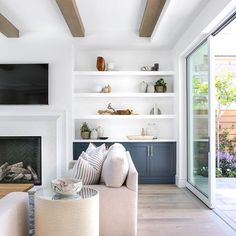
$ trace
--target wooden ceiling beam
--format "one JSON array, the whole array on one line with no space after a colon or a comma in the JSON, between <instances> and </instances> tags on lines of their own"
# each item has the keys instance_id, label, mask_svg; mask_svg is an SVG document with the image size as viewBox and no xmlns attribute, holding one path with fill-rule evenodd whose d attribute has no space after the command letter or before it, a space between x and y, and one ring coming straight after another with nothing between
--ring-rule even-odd
<instances>
[{"instance_id":1,"label":"wooden ceiling beam","mask_svg":"<svg viewBox=\"0 0 236 236\"><path fill-rule=\"evenodd\" d=\"M70 30L73 37L84 37L85 35L85 31L79 11L76 5L76 4L75 0L56 0L57 3Z\"/></svg>"},{"instance_id":2,"label":"wooden ceiling beam","mask_svg":"<svg viewBox=\"0 0 236 236\"><path fill-rule=\"evenodd\" d=\"M166 0L147 0L147 1L144 13L140 27L139 32L139 36L142 37L151 37L152 34L156 24L161 14L163 8L165 4Z\"/></svg>"},{"instance_id":3,"label":"wooden ceiling beam","mask_svg":"<svg viewBox=\"0 0 236 236\"><path fill-rule=\"evenodd\" d=\"M13 38L18 38L19 36L19 30L6 18L0 13L0 32L4 34L6 37Z\"/></svg>"}]
</instances>

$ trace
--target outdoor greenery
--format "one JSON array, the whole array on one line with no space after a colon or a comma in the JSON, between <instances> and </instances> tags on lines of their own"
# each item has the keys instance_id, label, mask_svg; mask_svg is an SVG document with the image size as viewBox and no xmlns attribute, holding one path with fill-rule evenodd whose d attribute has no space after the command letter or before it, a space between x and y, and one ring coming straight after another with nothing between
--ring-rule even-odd
<instances>
[{"instance_id":1,"label":"outdoor greenery","mask_svg":"<svg viewBox=\"0 0 236 236\"><path fill-rule=\"evenodd\" d=\"M236 177L236 137L231 137L229 134L229 130L221 130L220 125L220 120L225 110L227 110L232 104L236 102L236 90L235 75L233 72L226 70L222 70L219 74L215 79L216 97L217 102L216 117L216 177ZM199 95L204 95L208 94L208 83L201 83L200 79L195 78L193 82L193 93ZM206 109L207 103L202 100L197 100L195 105L196 109ZM203 176L208 176L208 169L205 165L199 168L198 173Z\"/></svg>"},{"instance_id":2,"label":"outdoor greenery","mask_svg":"<svg viewBox=\"0 0 236 236\"><path fill-rule=\"evenodd\" d=\"M221 165L220 154L221 151L225 151L227 152L231 149L231 154L235 154L232 152L234 148L232 147L233 143L233 142L229 140L227 131L223 131L221 134L220 125L220 120L224 112L224 110L228 109L232 103L236 102L236 83L234 82L234 78L235 76L232 71L226 70L222 70L216 78L215 80L216 96L217 101L216 120L216 140L217 160L216 164L217 168L221 168L220 165Z\"/></svg>"}]
</instances>

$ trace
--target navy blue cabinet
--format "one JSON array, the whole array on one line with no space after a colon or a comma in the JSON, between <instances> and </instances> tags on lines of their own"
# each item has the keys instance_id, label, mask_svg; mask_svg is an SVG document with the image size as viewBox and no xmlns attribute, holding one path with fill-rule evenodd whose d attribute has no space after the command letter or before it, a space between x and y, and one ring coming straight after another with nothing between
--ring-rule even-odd
<instances>
[{"instance_id":1,"label":"navy blue cabinet","mask_svg":"<svg viewBox=\"0 0 236 236\"><path fill-rule=\"evenodd\" d=\"M124 142L122 143L125 147L130 153L135 166L139 174L139 183L160 183L171 184L175 183L176 165L176 142ZM82 151L86 150L88 143L85 142L79 143L74 142L73 145L73 158L76 160ZM114 143L106 142L106 144L108 147ZM96 143L97 146L103 143Z\"/></svg>"}]
</instances>

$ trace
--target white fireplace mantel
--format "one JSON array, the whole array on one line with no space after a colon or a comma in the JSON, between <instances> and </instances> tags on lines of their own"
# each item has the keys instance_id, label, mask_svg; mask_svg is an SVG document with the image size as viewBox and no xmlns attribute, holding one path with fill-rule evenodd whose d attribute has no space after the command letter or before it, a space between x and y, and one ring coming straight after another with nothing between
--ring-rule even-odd
<instances>
[{"instance_id":1,"label":"white fireplace mantel","mask_svg":"<svg viewBox=\"0 0 236 236\"><path fill-rule=\"evenodd\" d=\"M0 136L6 135L11 136L11 135L16 136L20 136L24 135L24 130L27 129L27 125L29 121L32 125L32 122L36 127L38 122L51 122L55 122L56 138L55 143L56 141L56 151L55 149L56 157L56 162L54 168L56 168L56 177L62 176L66 168L67 164L68 158L65 158L68 152L66 149L67 145L66 144L66 137L67 133L66 128L67 116L67 112L63 110L52 109L41 107L37 109L29 109L31 108L22 109L18 108L13 110L11 109L0 110L0 118L1 124L8 123L16 124L17 127L21 126L21 122L23 127L20 127L21 131L20 134L14 131L9 134L8 132L0 132ZM49 183L42 182L42 185L48 185ZM29 132L25 132L27 137L29 134ZM38 129L42 129L42 126L38 128ZM46 159L42 161L47 161Z\"/></svg>"}]
</instances>

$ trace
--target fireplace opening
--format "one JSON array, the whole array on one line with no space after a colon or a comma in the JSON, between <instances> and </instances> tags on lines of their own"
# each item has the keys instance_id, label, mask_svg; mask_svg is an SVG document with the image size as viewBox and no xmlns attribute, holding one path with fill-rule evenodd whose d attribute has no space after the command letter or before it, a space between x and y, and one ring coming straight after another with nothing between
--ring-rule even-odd
<instances>
[{"instance_id":1,"label":"fireplace opening","mask_svg":"<svg viewBox=\"0 0 236 236\"><path fill-rule=\"evenodd\" d=\"M0 137L0 183L32 183L36 185L41 185L41 137L36 136L32 137L26 136L28 137L14 137Z\"/></svg>"}]
</instances>

